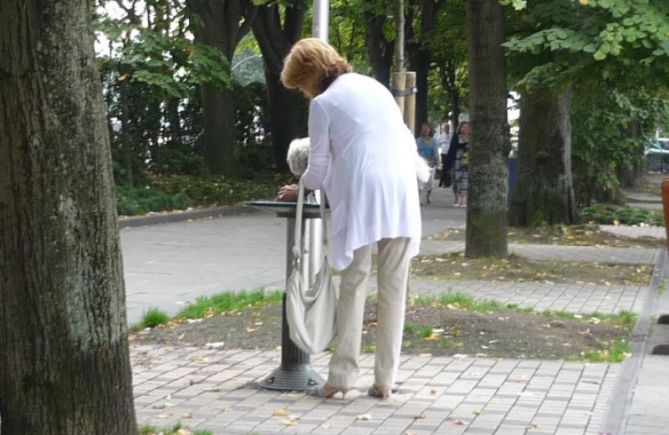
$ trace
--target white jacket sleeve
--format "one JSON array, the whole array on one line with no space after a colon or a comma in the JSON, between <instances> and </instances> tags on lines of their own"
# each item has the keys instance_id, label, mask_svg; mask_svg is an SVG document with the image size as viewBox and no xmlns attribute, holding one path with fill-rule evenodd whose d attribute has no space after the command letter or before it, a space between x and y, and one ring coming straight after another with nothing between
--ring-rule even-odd
<instances>
[{"instance_id":1,"label":"white jacket sleeve","mask_svg":"<svg viewBox=\"0 0 669 435\"><path fill-rule=\"evenodd\" d=\"M319 100L315 99L310 104L308 129L309 129L310 146L308 162L308 166L304 174L303 179L305 187L312 190L322 189L330 163L331 158L329 128L329 117L318 101Z\"/></svg>"}]
</instances>

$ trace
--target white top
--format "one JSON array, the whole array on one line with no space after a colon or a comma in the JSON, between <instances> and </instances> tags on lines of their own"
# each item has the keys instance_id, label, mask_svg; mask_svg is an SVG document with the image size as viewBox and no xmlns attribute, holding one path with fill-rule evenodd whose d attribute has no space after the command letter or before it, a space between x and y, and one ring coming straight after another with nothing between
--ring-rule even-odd
<instances>
[{"instance_id":1,"label":"white top","mask_svg":"<svg viewBox=\"0 0 669 435\"><path fill-rule=\"evenodd\" d=\"M440 154L447 154L450 147L450 143L453 135L452 133L446 133L444 132L437 137L436 142L440 149Z\"/></svg>"},{"instance_id":2,"label":"white top","mask_svg":"<svg viewBox=\"0 0 669 435\"><path fill-rule=\"evenodd\" d=\"M347 73L335 80L326 91L311 101L309 116L309 134L311 142L307 169L303 176L305 186L310 189L324 189L330 203L332 220L331 231L331 265L338 270L343 270L351 263L354 250L385 238L411 237L410 256L418 254L421 234L421 222L415 164L415 140L404 123L398 107L389 91L374 79L354 73Z\"/></svg>"}]
</instances>

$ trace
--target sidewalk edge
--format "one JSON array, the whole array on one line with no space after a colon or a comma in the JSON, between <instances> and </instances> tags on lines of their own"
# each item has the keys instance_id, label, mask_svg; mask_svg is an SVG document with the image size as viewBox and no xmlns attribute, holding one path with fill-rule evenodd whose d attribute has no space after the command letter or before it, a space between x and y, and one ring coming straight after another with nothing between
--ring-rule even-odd
<instances>
[{"instance_id":1,"label":"sidewalk edge","mask_svg":"<svg viewBox=\"0 0 669 435\"><path fill-rule=\"evenodd\" d=\"M139 216L119 217L119 229L134 227L181 222L200 219L229 216L235 216L260 212L252 207L240 205L241 206L226 206L204 209L174 212L161 214L154 214Z\"/></svg>"},{"instance_id":2,"label":"sidewalk edge","mask_svg":"<svg viewBox=\"0 0 669 435\"><path fill-rule=\"evenodd\" d=\"M651 317L655 310L658 298L658 293L657 289L668 261L667 253L665 248L661 248L654 269L652 278L645 299L644 303L632 333L631 342L631 351L632 355L623 362L614 388L610 397L606 413L599 433L606 434L620 434L629 416L630 403L633 397L634 388L638 380L641 364L648 351L648 341L651 324Z\"/></svg>"}]
</instances>

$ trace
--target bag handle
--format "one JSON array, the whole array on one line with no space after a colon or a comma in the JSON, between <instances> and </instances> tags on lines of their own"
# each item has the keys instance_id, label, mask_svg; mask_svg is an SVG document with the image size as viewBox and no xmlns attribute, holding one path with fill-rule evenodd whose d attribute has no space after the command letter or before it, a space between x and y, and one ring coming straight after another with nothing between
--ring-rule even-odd
<instances>
[{"instance_id":1,"label":"bag handle","mask_svg":"<svg viewBox=\"0 0 669 435\"><path fill-rule=\"evenodd\" d=\"M298 197L296 205L295 228L294 234L293 257L293 263L294 267L298 266L304 251L304 247L302 244L302 225L303 219L304 197L305 191L303 179L304 178L300 177L298 187ZM325 210L325 204L326 198L323 191L321 191L320 206L320 213L322 221L322 243L323 247L322 252L323 265L328 261L328 249L327 220Z\"/></svg>"}]
</instances>

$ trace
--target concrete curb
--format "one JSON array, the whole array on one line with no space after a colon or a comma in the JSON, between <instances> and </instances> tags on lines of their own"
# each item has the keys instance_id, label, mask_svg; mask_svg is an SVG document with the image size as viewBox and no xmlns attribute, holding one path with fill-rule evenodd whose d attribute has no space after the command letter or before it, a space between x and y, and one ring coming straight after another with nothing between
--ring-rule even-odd
<instances>
[{"instance_id":1,"label":"concrete curb","mask_svg":"<svg viewBox=\"0 0 669 435\"><path fill-rule=\"evenodd\" d=\"M137 216L119 217L119 226L121 229L125 228L149 225L163 224L210 218L241 215L245 214L260 213L260 211L252 207L240 205L241 206L225 206L212 208L183 211Z\"/></svg>"},{"instance_id":2,"label":"concrete curb","mask_svg":"<svg viewBox=\"0 0 669 435\"><path fill-rule=\"evenodd\" d=\"M656 308L658 297L658 288L668 261L666 249L662 248L656 262L651 282L641 311L633 330L631 340L631 356L623 362L616 384L609 401L609 406L604 419L600 433L605 434L619 434L628 418L635 385L639 377L639 372L645 355L649 353L648 343L651 325L651 318Z\"/></svg>"}]
</instances>

